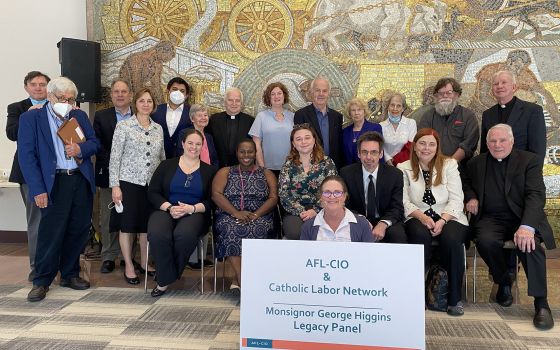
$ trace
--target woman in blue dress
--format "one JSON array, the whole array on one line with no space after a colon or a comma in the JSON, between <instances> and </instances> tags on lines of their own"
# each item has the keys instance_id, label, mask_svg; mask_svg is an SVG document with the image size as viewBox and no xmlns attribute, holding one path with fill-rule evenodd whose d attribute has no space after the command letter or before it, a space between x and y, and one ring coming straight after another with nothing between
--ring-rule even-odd
<instances>
[{"instance_id":1,"label":"woman in blue dress","mask_svg":"<svg viewBox=\"0 0 560 350\"><path fill-rule=\"evenodd\" d=\"M247 139L239 143L237 150L238 165L220 169L214 179L212 187L212 198L217 207L214 220L214 228L217 246L216 257L221 258L226 257L232 266L235 273L235 278L230 288L233 293L239 293L241 284L241 239L266 239L273 230L272 210L276 206L278 198L277 193L277 183L275 175L269 170L255 164L256 154L256 147L253 140Z\"/></svg>"},{"instance_id":2,"label":"woman in blue dress","mask_svg":"<svg viewBox=\"0 0 560 350\"><path fill-rule=\"evenodd\" d=\"M367 117L369 113L369 109L366 103L362 99L354 98L349 101L346 107L347 115L351 117L352 123L343 129L343 148L345 159L345 165L349 165L359 161L357 150L357 139L364 133L368 131L374 131L382 134L382 128L379 124L368 121Z\"/></svg>"}]
</instances>

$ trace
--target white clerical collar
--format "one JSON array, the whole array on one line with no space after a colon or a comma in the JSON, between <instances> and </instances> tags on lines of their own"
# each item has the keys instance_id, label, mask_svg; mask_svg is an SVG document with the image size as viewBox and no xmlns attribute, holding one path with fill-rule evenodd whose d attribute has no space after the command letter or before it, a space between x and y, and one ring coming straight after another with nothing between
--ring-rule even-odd
<instances>
[{"instance_id":1,"label":"white clerical collar","mask_svg":"<svg viewBox=\"0 0 560 350\"><path fill-rule=\"evenodd\" d=\"M236 115L229 115L228 113L228 117L229 116L231 120L235 120L236 119Z\"/></svg>"},{"instance_id":2,"label":"white clerical collar","mask_svg":"<svg viewBox=\"0 0 560 350\"><path fill-rule=\"evenodd\" d=\"M506 105L504 104L500 104L500 106L502 109L506 108Z\"/></svg>"}]
</instances>

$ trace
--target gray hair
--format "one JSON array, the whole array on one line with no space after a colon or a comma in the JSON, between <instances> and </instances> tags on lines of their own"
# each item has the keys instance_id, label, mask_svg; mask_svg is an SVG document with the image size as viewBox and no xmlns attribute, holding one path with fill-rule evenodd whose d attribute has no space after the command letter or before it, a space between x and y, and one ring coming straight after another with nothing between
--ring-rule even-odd
<instances>
[{"instance_id":1,"label":"gray hair","mask_svg":"<svg viewBox=\"0 0 560 350\"><path fill-rule=\"evenodd\" d=\"M208 112L208 107L202 104L194 104L190 106L189 114L189 118L192 120L195 114L199 112Z\"/></svg>"},{"instance_id":2,"label":"gray hair","mask_svg":"<svg viewBox=\"0 0 560 350\"><path fill-rule=\"evenodd\" d=\"M121 78L116 78L118 79L113 80L110 86L111 90L112 90L115 84L119 82L121 82L127 85L129 92L133 91L132 90L131 84L126 80Z\"/></svg>"},{"instance_id":3,"label":"gray hair","mask_svg":"<svg viewBox=\"0 0 560 350\"><path fill-rule=\"evenodd\" d=\"M383 111L387 111L390 103L393 97L397 96L401 98L403 109L403 111L407 109L408 107L405 95L399 92L394 91L387 94L383 97Z\"/></svg>"},{"instance_id":4,"label":"gray hair","mask_svg":"<svg viewBox=\"0 0 560 350\"><path fill-rule=\"evenodd\" d=\"M47 85L47 93L56 95L71 92L76 99L78 92L76 85L69 79L65 77L58 77L51 80Z\"/></svg>"},{"instance_id":5,"label":"gray hair","mask_svg":"<svg viewBox=\"0 0 560 350\"><path fill-rule=\"evenodd\" d=\"M326 82L327 82L328 88L330 92L331 87L330 82L326 77L317 77L311 81L310 88L312 92L314 90L314 86L316 82L317 81L322 80Z\"/></svg>"},{"instance_id":6,"label":"gray hair","mask_svg":"<svg viewBox=\"0 0 560 350\"><path fill-rule=\"evenodd\" d=\"M243 106L244 101L244 97L242 92L239 88L235 87L230 87L228 88L227 88L224 95L226 99L230 93L235 92L239 93L241 99L241 103Z\"/></svg>"},{"instance_id":7,"label":"gray hair","mask_svg":"<svg viewBox=\"0 0 560 350\"><path fill-rule=\"evenodd\" d=\"M513 132L511 126L507 124L501 123L500 123L493 126L489 129L487 135L487 139L489 136L491 131L495 129L500 129L506 131L506 132L510 138L511 139L513 140L514 138Z\"/></svg>"},{"instance_id":8,"label":"gray hair","mask_svg":"<svg viewBox=\"0 0 560 350\"><path fill-rule=\"evenodd\" d=\"M508 70L501 70L493 74L492 81L493 81L499 76L503 74L509 75L511 77L513 84L517 85L517 80L515 75L512 71Z\"/></svg>"}]
</instances>

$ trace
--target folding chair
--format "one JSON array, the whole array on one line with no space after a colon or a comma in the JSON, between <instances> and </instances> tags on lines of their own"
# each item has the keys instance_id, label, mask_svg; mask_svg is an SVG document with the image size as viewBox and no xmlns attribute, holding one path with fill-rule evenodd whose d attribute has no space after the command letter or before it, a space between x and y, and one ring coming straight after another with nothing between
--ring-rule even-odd
<instances>
[{"instance_id":1,"label":"folding chair","mask_svg":"<svg viewBox=\"0 0 560 350\"><path fill-rule=\"evenodd\" d=\"M196 249L199 249L199 254L202 258L201 259L200 281L201 287L201 294L204 294L204 258L205 260L203 243L204 241L204 236L200 236L198 245ZM148 239L147 246L146 257L145 272L149 271L148 270L149 250L150 244ZM214 258L214 244L212 235L212 231L210 231L206 234L212 236L210 237L212 244L212 255ZM145 273L144 292L147 293L147 278L149 274ZM214 292L215 290L215 284L216 284L214 279Z\"/></svg>"},{"instance_id":2,"label":"folding chair","mask_svg":"<svg viewBox=\"0 0 560 350\"><path fill-rule=\"evenodd\" d=\"M473 303L476 303L476 282L477 260L477 248L475 243L474 247L473 270ZM515 243L511 240L509 240L504 242L503 249L513 250L516 249ZM518 269L518 267L519 261L517 255L516 254L515 274L515 278L517 282ZM518 288L516 288L514 300L518 300L517 289Z\"/></svg>"}]
</instances>

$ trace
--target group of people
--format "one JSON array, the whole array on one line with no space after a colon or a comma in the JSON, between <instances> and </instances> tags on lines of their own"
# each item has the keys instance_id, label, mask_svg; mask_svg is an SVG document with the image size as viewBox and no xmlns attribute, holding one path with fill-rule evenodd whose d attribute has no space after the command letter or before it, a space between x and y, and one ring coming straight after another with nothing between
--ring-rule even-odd
<instances>
[{"instance_id":1,"label":"group of people","mask_svg":"<svg viewBox=\"0 0 560 350\"><path fill-rule=\"evenodd\" d=\"M32 288L28 301L43 300L56 273L61 272L61 285L76 289L89 288L89 283L79 277L78 257L87 237L95 185L100 188L100 202L113 209L101 211L103 273L111 272L119 252L124 262L124 278L128 283L139 284L138 272L155 275L154 298L164 294L169 285L181 277L184 267L205 258L195 253L200 239L212 228L217 245L215 256L229 260L235 273L231 291L241 293L241 239L276 237L280 225L285 239L326 240L423 244L426 269L435 255L449 275L448 315L464 315L460 292L464 273L464 246L472 237L499 287L496 299L504 307L512 304L509 258L501 253L504 241L513 240L529 281L529 295L536 297L534 325L541 330L554 327L546 295L546 266L543 246L554 248L554 240L544 212L545 196L542 169L546 141L543 108L515 97L516 76L507 70L495 74L492 92L499 104L483 113L481 155L475 156L481 132L474 113L457 103L462 91L459 83L451 78L440 78L434 89L435 105L425 110L419 124L403 115L407 107L405 95L395 92L384 100L385 120L379 124L368 121L368 107L361 99L351 99L346 110L353 123L343 128L343 115L329 107L330 82L322 77L311 81L310 104L294 113L286 109L290 93L281 82L269 84L263 94L263 103L269 107L254 118L242 112L244 95L238 88L227 88L224 99L225 111L209 116L207 106L187 104L191 86L179 76L167 84L168 102L158 106L150 89L144 88L132 93L129 83L118 78L111 85L112 108L96 112L92 128L84 112L73 106L78 92L72 81L62 77L51 80L40 72L30 72L23 83L31 98L8 107L11 138L19 143L16 158L24 175L15 181L22 184L22 192L29 214L40 209L39 217L28 214ZM60 140L56 131L68 118L76 118L86 141ZM141 265L134 261L133 245L139 235ZM147 263L146 246L149 240L156 267ZM432 241L440 242L432 255ZM91 158L97 155L94 172Z\"/></svg>"}]
</instances>

